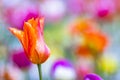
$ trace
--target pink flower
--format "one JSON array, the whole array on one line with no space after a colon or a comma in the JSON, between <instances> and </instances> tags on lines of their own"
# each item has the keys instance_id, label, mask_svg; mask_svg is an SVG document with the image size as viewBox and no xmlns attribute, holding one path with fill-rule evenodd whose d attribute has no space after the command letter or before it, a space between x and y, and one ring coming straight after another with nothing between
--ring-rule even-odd
<instances>
[{"instance_id":1,"label":"pink flower","mask_svg":"<svg viewBox=\"0 0 120 80\"><path fill-rule=\"evenodd\" d=\"M89 12L94 16L100 18L106 18L104 19L108 18L109 19L115 14L116 10L115 5L113 0L93 0L95 1L90 1L92 2L88 3L88 12Z\"/></svg>"},{"instance_id":2,"label":"pink flower","mask_svg":"<svg viewBox=\"0 0 120 80\"><path fill-rule=\"evenodd\" d=\"M28 60L23 50L18 50L20 51L14 51L12 55L12 59L14 64L20 68L22 69L26 69L30 67L31 65L30 61Z\"/></svg>"},{"instance_id":3,"label":"pink flower","mask_svg":"<svg viewBox=\"0 0 120 80\"><path fill-rule=\"evenodd\" d=\"M23 29L23 26L24 22L25 22L30 19L33 18L37 18L39 16L39 12L37 6L35 5L27 4L23 4L21 5L15 6L11 6L6 9L5 11L5 15L4 16L6 20L7 23L11 26L19 29Z\"/></svg>"}]
</instances>

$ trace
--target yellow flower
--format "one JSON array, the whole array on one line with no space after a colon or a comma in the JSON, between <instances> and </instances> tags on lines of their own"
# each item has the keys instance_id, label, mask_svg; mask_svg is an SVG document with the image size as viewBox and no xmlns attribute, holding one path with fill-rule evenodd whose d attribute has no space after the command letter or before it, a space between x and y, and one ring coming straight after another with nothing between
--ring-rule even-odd
<instances>
[{"instance_id":1,"label":"yellow flower","mask_svg":"<svg viewBox=\"0 0 120 80\"><path fill-rule=\"evenodd\" d=\"M99 68L103 71L109 74L110 74L114 73L117 69L117 61L113 56L109 55L108 56L104 56L100 59L99 64Z\"/></svg>"}]
</instances>

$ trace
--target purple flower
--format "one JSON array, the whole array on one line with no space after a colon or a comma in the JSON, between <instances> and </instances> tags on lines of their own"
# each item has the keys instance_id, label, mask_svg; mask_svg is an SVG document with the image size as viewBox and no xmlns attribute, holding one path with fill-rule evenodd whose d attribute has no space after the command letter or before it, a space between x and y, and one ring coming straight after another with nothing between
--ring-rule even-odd
<instances>
[{"instance_id":1,"label":"purple flower","mask_svg":"<svg viewBox=\"0 0 120 80\"><path fill-rule=\"evenodd\" d=\"M84 77L84 80L103 80L99 75L92 73L88 74Z\"/></svg>"},{"instance_id":2,"label":"purple flower","mask_svg":"<svg viewBox=\"0 0 120 80\"><path fill-rule=\"evenodd\" d=\"M30 67L31 63L30 62L25 55L24 51L15 51L13 55L12 56L13 63L17 66L22 69L26 69Z\"/></svg>"},{"instance_id":3,"label":"purple flower","mask_svg":"<svg viewBox=\"0 0 120 80\"><path fill-rule=\"evenodd\" d=\"M71 63L67 60L61 59L62 60L57 60L53 65L51 72L52 76L53 79L58 80L75 80L76 78L75 70L74 69Z\"/></svg>"}]
</instances>

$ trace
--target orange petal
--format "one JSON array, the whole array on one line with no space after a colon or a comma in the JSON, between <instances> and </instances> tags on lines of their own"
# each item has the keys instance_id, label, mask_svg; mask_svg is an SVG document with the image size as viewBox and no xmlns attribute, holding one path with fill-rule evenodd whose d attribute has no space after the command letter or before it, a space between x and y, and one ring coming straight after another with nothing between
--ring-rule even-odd
<instances>
[{"instance_id":1,"label":"orange petal","mask_svg":"<svg viewBox=\"0 0 120 80\"><path fill-rule=\"evenodd\" d=\"M43 17L41 18L37 18L34 20L33 18L28 21L28 23L32 25L32 26L36 31L37 32L38 32L43 33L44 23L44 18ZM38 34L39 34L40 33L38 33Z\"/></svg>"},{"instance_id":2,"label":"orange petal","mask_svg":"<svg viewBox=\"0 0 120 80\"><path fill-rule=\"evenodd\" d=\"M23 38L24 42L24 46L23 46L26 53L28 54L28 38L27 31L26 27L27 27L26 23L24 23L24 27L23 31L24 29L24 34ZM27 56L28 56L28 55L27 54Z\"/></svg>"},{"instance_id":3,"label":"orange petal","mask_svg":"<svg viewBox=\"0 0 120 80\"><path fill-rule=\"evenodd\" d=\"M19 39L22 43L23 45L23 38L24 32L15 28L9 28L9 31Z\"/></svg>"},{"instance_id":4,"label":"orange petal","mask_svg":"<svg viewBox=\"0 0 120 80\"><path fill-rule=\"evenodd\" d=\"M107 40L106 36L100 33L89 33L85 35L89 44L93 45L97 50L102 51L105 47L107 44Z\"/></svg>"},{"instance_id":5,"label":"orange petal","mask_svg":"<svg viewBox=\"0 0 120 80\"><path fill-rule=\"evenodd\" d=\"M34 54L31 54L29 58L31 62L35 64L39 64L40 63L40 59L38 54L36 50L34 50Z\"/></svg>"},{"instance_id":6,"label":"orange petal","mask_svg":"<svg viewBox=\"0 0 120 80\"><path fill-rule=\"evenodd\" d=\"M32 28L33 26L36 30L36 28L38 25L37 26L38 21L34 20L34 18L33 18L29 20L28 19L28 23L32 25Z\"/></svg>"},{"instance_id":7,"label":"orange petal","mask_svg":"<svg viewBox=\"0 0 120 80\"><path fill-rule=\"evenodd\" d=\"M24 33L24 39L27 50L27 54L29 57L30 59L31 54L34 54L34 50L36 45L37 37L36 33L33 27L32 26L32 25L27 22L25 22L24 25L24 31L25 35Z\"/></svg>"},{"instance_id":8,"label":"orange petal","mask_svg":"<svg viewBox=\"0 0 120 80\"><path fill-rule=\"evenodd\" d=\"M34 19L33 17L31 20L30 18L27 22L31 24L32 26Z\"/></svg>"}]
</instances>

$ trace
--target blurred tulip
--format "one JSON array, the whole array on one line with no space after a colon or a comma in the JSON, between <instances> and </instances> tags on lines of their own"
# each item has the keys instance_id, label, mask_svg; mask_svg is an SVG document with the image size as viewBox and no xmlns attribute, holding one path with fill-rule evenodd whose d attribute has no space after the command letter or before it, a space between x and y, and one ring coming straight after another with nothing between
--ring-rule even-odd
<instances>
[{"instance_id":1,"label":"blurred tulip","mask_svg":"<svg viewBox=\"0 0 120 80\"><path fill-rule=\"evenodd\" d=\"M91 54L91 50L86 46L77 46L75 50L76 53L80 56L89 57Z\"/></svg>"},{"instance_id":2,"label":"blurred tulip","mask_svg":"<svg viewBox=\"0 0 120 80\"><path fill-rule=\"evenodd\" d=\"M71 28L70 29L71 33L76 35L80 35L77 37L83 37L84 42L83 40L82 44L83 42L85 43L81 45L88 47L88 50L90 48L98 52L102 52L106 46L108 42L107 37L107 36L102 33L98 27L97 22L92 19L84 18L82 19L81 19L73 23Z\"/></svg>"},{"instance_id":3,"label":"blurred tulip","mask_svg":"<svg viewBox=\"0 0 120 80\"><path fill-rule=\"evenodd\" d=\"M98 8L97 6L98 10L97 14L99 17L103 17L107 16L112 15L115 13L115 6L113 0L105 0L107 1L103 0L101 0L96 3L99 3L95 5L98 6Z\"/></svg>"},{"instance_id":4,"label":"blurred tulip","mask_svg":"<svg viewBox=\"0 0 120 80\"><path fill-rule=\"evenodd\" d=\"M4 12L4 16L6 20L7 23L11 25L10 26L20 29L23 29L24 22L25 22L30 19L33 18L37 18L39 15L39 11L37 10L39 10L37 6L29 3L25 3L25 1L22 5L20 4L21 5L18 4L17 6L13 5L15 6L10 6L5 9Z\"/></svg>"},{"instance_id":5,"label":"blurred tulip","mask_svg":"<svg viewBox=\"0 0 120 80\"><path fill-rule=\"evenodd\" d=\"M14 64L19 67L19 68L24 70L25 68L25 70L29 68L31 65L30 61L29 61L25 55L24 51L20 50L21 51L14 51L12 55L12 59Z\"/></svg>"},{"instance_id":6,"label":"blurred tulip","mask_svg":"<svg viewBox=\"0 0 120 80\"><path fill-rule=\"evenodd\" d=\"M13 78L10 74L10 72L9 74L6 70L3 75L3 80L17 80Z\"/></svg>"},{"instance_id":7,"label":"blurred tulip","mask_svg":"<svg viewBox=\"0 0 120 80\"><path fill-rule=\"evenodd\" d=\"M86 75L84 79L85 80L103 80L99 75L92 73L90 73Z\"/></svg>"},{"instance_id":8,"label":"blurred tulip","mask_svg":"<svg viewBox=\"0 0 120 80\"><path fill-rule=\"evenodd\" d=\"M39 18L33 19L33 18L31 19L26 22L24 22L24 29L23 31L13 28L9 28L9 29L13 35L14 35L19 39L22 44L25 51L26 55L31 62L37 64L41 64L45 62L48 58L50 54L50 51L46 44L45 44L43 36L44 20L43 18Z\"/></svg>"},{"instance_id":9,"label":"blurred tulip","mask_svg":"<svg viewBox=\"0 0 120 80\"><path fill-rule=\"evenodd\" d=\"M93 62L93 58L89 56L89 57L80 56L77 60L75 67L76 66L77 80L83 80L85 75L87 75L89 73L94 72L94 68L93 64L94 66Z\"/></svg>"},{"instance_id":10,"label":"blurred tulip","mask_svg":"<svg viewBox=\"0 0 120 80\"><path fill-rule=\"evenodd\" d=\"M107 46L108 42L107 36L101 33L102 32L98 32L96 33L92 32L90 33L85 33L84 35L86 43L87 46L92 49L98 52L100 52L104 51L105 47Z\"/></svg>"},{"instance_id":11,"label":"blurred tulip","mask_svg":"<svg viewBox=\"0 0 120 80\"><path fill-rule=\"evenodd\" d=\"M98 64L99 64L99 68L104 72L108 74L112 74L116 72L118 68L118 65L116 64L118 64L116 59L114 55L108 55L110 56L107 55L102 57L101 57Z\"/></svg>"},{"instance_id":12,"label":"blurred tulip","mask_svg":"<svg viewBox=\"0 0 120 80\"><path fill-rule=\"evenodd\" d=\"M98 26L98 25L93 19L89 18L80 18L82 19L79 18L77 19L76 20L71 23L73 24L70 24L70 32L73 34L77 34L78 35L88 32L95 32L99 31Z\"/></svg>"},{"instance_id":13,"label":"blurred tulip","mask_svg":"<svg viewBox=\"0 0 120 80\"><path fill-rule=\"evenodd\" d=\"M54 63L51 71L52 77L54 80L75 80L76 79L76 75L74 69L72 65L68 60L62 59L60 60L58 60Z\"/></svg>"},{"instance_id":14,"label":"blurred tulip","mask_svg":"<svg viewBox=\"0 0 120 80\"><path fill-rule=\"evenodd\" d=\"M112 19L114 14L115 14L116 10L114 2L114 0L93 0L92 2L91 0L91 4L90 2L88 6L88 11L93 14L90 14L98 18L105 19L109 20Z\"/></svg>"},{"instance_id":15,"label":"blurred tulip","mask_svg":"<svg viewBox=\"0 0 120 80\"><path fill-rule=\"evenodd\" d=\"M21 71L15 67L10 64L8 66L8 64L4 66L2 64L0 67L0 80L24 80L23 76L23 72L22 74Z\"/></svg>"}]
</instances>

